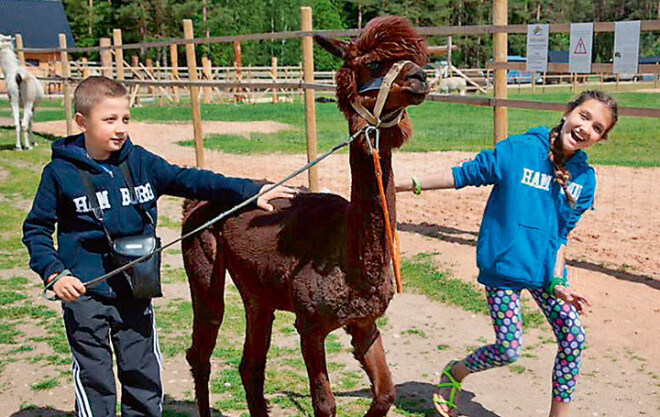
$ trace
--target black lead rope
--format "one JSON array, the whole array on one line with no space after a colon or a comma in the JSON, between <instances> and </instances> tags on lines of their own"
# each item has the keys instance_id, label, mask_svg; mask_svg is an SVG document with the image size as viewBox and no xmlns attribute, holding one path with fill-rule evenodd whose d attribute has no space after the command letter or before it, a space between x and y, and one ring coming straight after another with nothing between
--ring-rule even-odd
<instances>
[{"instance_id":1,"label":"black lead rope","mask_svg":"<svg viewBox=\"0 0 660 417\"><path fill-rule=\"evenodd\" d=\"M360 130L344 142L337 145L327 152L304 166L271 186L230 209L222 213L193 230L178 238L162 246L151 253L147 254L105 274L84 283L87 288L91 288L105 281L115 275L126 270L136 264L168 248L176 243L189 237L211 226L219 221L245 207L256 200L264 194L285 183L314 166L327 157L349 144L364 131Z\"/></svg>"}]
</instances>

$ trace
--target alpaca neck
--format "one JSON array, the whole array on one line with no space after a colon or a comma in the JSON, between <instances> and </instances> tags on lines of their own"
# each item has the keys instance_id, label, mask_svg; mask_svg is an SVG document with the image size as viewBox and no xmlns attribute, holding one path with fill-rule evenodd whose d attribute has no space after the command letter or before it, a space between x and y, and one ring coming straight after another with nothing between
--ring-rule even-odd
<instances>
[{"instance_id":1,"label":"alpaca neck","mask_svg":"<svg viewBox=\"0 0 660 417\"><path fill-rule=\"evenodd\" d=\"M0 64L4 74L7 79L8 75L16 72L19 66L19 63L17 58L13 51L7 48L0 50Z\"/></svg>"},{"instance_id":2,"label":"alpaca neck","mask_svg":"<svg viewBox=\"0 0 660 417\"><path fill-rule=\"evenodd\" d=\"M391 257L389 251L389 245L376 174L373 156L365 152L363 138L358 138L358 142L352 142L350 149L350 161L352 181L351 186L351 199L348 211L348 260L350 269L360 273L355 275L356 285L360 288L377 288L384 284L391 285L391 274L383 274L383 270L389 271ZM388 148L380 151L382 178L391 226L395 225L396 214L395 193L392 166L392 151ZM386 144L392 135L402 134L398 127L387 129L382 129L380 144Z\"/></svg>"}]
</instances>

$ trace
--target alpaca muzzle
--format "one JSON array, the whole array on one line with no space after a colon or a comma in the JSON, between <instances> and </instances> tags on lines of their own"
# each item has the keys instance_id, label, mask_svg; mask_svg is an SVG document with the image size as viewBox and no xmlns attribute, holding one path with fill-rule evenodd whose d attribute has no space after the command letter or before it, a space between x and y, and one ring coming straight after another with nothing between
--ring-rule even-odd
<instances>
[{"instance_id":1,"label":"alpaca muzzle","mask_svg":"<svg viewBox=\"0 0 660 417\"><path fill-rule=\"evenodd\" d=\"M402 108L397 109L387 114L381 118L381 114L393 83L407 64L414 64L408 60L402 60L393 64L392 66L384 77L379 77L371 81L360 87L359 92L362 93L368 91L379 90L374 109L372 113L363 106L360 102L356 101L351 102L352 106L360 116L366 120L371 125L375 127L391 127L400 123L405 114ZM382 121L392 119L386 123Z\"/></svg>"}]
</instances>

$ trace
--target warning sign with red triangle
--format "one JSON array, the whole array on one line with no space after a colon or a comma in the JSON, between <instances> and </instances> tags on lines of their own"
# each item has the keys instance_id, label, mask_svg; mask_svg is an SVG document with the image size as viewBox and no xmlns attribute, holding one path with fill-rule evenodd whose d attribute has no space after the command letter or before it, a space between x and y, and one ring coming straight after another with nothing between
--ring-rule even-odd
<instances>
[{"instance_id":1,"label":"warning sign with red triangle","mask_svg":"<svg viewBox=\"0 0 660 417\"><path fill-rule=\"evenodd\" d=\"M588 53L586 46L582 38L580 38L578 42L574 51L574 54L577 55L587 55Z\"/></svg>"}]
</instances>

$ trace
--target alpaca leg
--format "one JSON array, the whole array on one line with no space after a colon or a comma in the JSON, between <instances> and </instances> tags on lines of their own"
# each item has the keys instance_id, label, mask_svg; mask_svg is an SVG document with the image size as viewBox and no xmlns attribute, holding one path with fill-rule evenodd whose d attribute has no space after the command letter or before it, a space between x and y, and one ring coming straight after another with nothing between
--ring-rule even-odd
<instances>
[{"instance_id":1,"label":"alpaca leg","mask_svg":"<svg viewBox=\"0 0 660 417\"><path fill-rule=\"evenodd\" d=\"M32 149L32 146L30 144L28 134L30 120L32 117L32 103L26 103L23 109L23 119L21 125L23 136L23 144L25 149Z\"/></svg>"},{"instance_id":2,"label":"alpaca leg","mask_svg":"<svg viewBox=\"0 0 660 417\"><path fill-rule=\"evenodd\" d=\"M336 416L336 407L334 398L332 392L327 370L324 346L324 340L326 335L320 335L315 333L301 334L301 339L302 353L305 361L310 383L310 388L315 415L317 417ZM300 331L300 327L297 326Z\"/></svg>"},{"instance_id":3,"label":"alpaca leg","mask_svg":"<svg viewBox=\"0 0 660 417\"><path fill-rule=\"evenodd\" d=\"M34 140L33 127L33 121L34 113L30 119L29 124L30 139L30 143L33 145L31 146L37 146L37 142Z\"/></svg>"},{"instance_id":4,"label":"alpaca leg","mask_svg":"<svg viewBox=\"0 0 660 417\"><path fill-rule=\"evenodd\" d=\"M396 398L396 390L388 367L382 342L382 338L374 322L355 324L347 327L347 330L352 337L352 343L354 350L354 355L361 364L368 376L372 385L374 399L371 406L366 415L367 417L385 416Z\"/></svg>"},{"instance_id":5,"label":"alpaca leg","mask_svg":"<svg viewBox=\"0 0 660 417\"><path fill-rule=\"evenodd\" d=\"M225 269L223 263L220 259L215 263L212 275L209 280L200 275L189 274L189 279L194 313L192 345L187 351L186 358L190 366L194 381L196 399L200 417L210 417L209 384L211 367L210 358L214 349L219 328L222 322L224 313L224 303L223 294L225 278Z\"/></svg>"},{"instance_id":6,"label":"alpaca leg","mask_svg":"<svg viewBox=\"0 0 660 417\"><path fill-rule=\"evenodd\" d=\"M16 141L15 150L22 150L21 141L20 143L21 133L20 114L20 110L19 105L17 97L16 100L11 96L11 104L12 116L13 116L16 133Z\"/></svg>"},{"instance_id":7,"label":"alpaca leg","mask_svg":"<svg viewBox=\"0 0 660 417\"><path fill-rule=\"evenodd\" d=\"M265 367L267 354L270 345L272 330L272 325L274 318L274 310L270 309L265 310L258 307L258 302L253 303L245 301L247 321L246 326L247 326L246 335L242 359L239 370L246 393L249 411L251 416L268 416L268 409L264 394Z\"/></svg>"}]
</instances>

